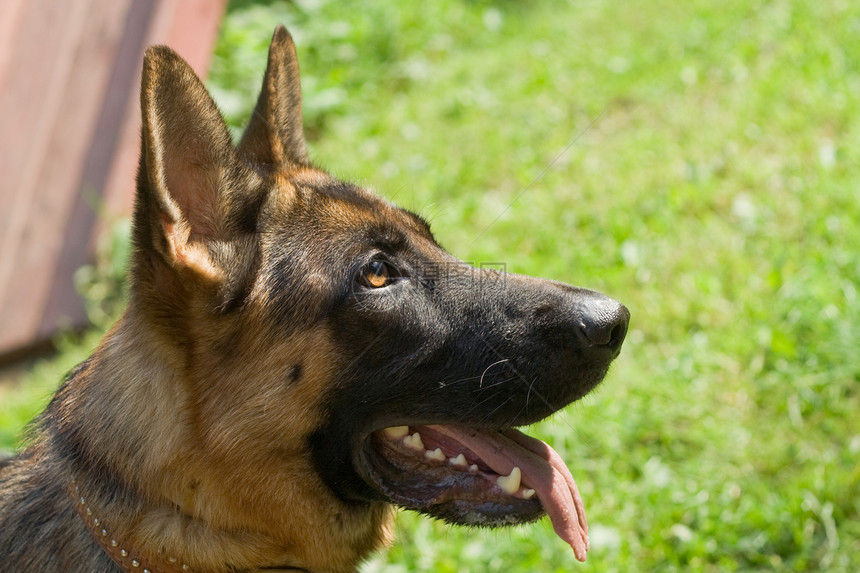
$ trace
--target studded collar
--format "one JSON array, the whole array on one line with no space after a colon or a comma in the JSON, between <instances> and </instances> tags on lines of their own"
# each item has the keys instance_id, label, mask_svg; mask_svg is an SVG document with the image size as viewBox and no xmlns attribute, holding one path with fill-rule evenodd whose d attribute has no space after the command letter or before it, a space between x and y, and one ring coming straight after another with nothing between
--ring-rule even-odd
<instances>
[{"instance_id":1,"label":"studded collar","mask_svg":"<svg viewBox=\"0 0 860 573\"><path fill-rule=\"evenodd\" d=\"M98 515L84 495L74 477L72 477L69 488L76 509L84 524L94 540L106 554L126 573L194 573L190 567L175 557L159 552L155 555L151 555L140 552L129 546L112 534L109 525Z\"/></svg>"}]
</instances>

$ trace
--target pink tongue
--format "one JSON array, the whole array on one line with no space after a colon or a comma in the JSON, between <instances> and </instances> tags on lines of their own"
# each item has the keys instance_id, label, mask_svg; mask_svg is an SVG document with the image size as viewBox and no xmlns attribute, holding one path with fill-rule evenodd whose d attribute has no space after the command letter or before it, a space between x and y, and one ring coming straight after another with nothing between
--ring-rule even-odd
<instances>
[{"instance_id":1,"label":"pink tongue","mask_svg":"<svg viewBox=\"0 0 860 573\"><path fill-rule=\"evenodd\" d=\"M584 507L577 487L568 469L557 452L545 443L513 429L498 431L442 425L430 427L434 430L450 437L464 445L481 458L495 472L501 475L509 475L514 466L518 466L522 473L523 482L535 490L558 535L572 547L577 560L585 561L589 545Z\"/></svg>"}]
</instances>

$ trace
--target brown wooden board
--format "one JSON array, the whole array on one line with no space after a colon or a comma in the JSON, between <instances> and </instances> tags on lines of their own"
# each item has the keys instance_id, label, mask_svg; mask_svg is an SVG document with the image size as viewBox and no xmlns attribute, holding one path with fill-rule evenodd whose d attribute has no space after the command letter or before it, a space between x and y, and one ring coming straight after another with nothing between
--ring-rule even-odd
<instances>
[{"instance_id":1,"label":"brown wooden board","mask_svg":"<svg viewBox=\"0 0 860 573\"><path fill-rule=\"evenodd\" d=\"M0 4L0 222L0 360L49 340L59 327L80 327L87 323L83 305L72 284L73 272L92 258L96 235L105 227L96 210L103 209L110 217L130 213L139 140L139 78L143 51L149 44L162 43L173 46L200 74L206 71L226 0L3 0Z\"/></svg>"}]
</instances>

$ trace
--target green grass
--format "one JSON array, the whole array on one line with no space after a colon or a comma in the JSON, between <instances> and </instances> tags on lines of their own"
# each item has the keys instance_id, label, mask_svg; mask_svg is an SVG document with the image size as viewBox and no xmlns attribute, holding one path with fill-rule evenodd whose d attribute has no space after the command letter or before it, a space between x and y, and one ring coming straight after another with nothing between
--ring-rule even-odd
<instances>
[{"instance_id":1,"label":"green grass","mask_svg":"<svg viewBox=\"0 0 860 573\"><path fill-rule=\"evenodd\" d=\"M593 534L588 562L580 566L546 523L497 531L458 529L403 512L394 548L365 565L363 572L434 571L860 571L860 299L860 3L845 1L568 1L498 2L464 1L364 3L302 0L298 2L234 2L224 24L209 82L234 129L241 129L258 88L269 38L276 22L287 23L298 43L312 156L338 175L367 184L429 218L440 241L463 260L506 263L509 269L600 289L628 304L634 319L621 357L599 391L534 429L567 458L584 496ZM2 397L0 446L10 447L26 418L39 410L60 372L84 354L92 336L84 344L67 343L60 358L39 367L32 383Z\"/></svg>"}]
</instances>

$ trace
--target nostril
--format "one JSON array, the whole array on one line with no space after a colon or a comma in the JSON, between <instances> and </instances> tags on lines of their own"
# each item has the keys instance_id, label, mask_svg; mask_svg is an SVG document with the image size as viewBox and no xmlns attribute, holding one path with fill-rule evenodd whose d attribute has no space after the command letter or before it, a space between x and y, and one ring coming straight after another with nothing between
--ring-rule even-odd
<instances>
[{"instance_id":1,"label":"nostril","mask_svg":"<svg viewBox=\"0 0 860 573\"><path fill-rule=\"evenodd\" d=\"M619 323L614 326L611 331L609 339L606 345L612 348L619 348L626 335L627 325L626 319L623 323Z\"/></svg>"},{"instance_id":2,"label":"nostril","mask_svg":"<svg viewBox=\"0 0 860 573\"><path fill-rule=\"evenodd\" d=\"M620 347L626 335L629 318L629 312L626 307L608 298L592 306L584 314L580 324L585 337L592 345L605 347L615 350Z\"/></svg>"}]
</instances>

